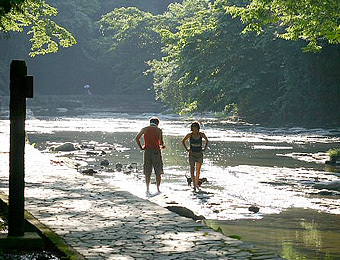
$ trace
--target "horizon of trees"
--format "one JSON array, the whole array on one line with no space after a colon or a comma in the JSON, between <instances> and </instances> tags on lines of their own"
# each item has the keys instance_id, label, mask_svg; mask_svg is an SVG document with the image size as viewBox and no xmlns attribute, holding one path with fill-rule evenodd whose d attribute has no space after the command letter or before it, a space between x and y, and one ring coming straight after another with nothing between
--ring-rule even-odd
<instances>
[{"instance_id":1,"label":"horizon of trees","mask_svg":"<svg viewBox=\"0 0 340 260\"><path fill-rule=\"evenodd\" d=\"M278 126L286 125L317 126L338 125L340 120L337 111L340 103L340 48L339 3L331 1L321 5L311 0L296 1L284 0L269 1L265 0L246 1L242 0L191 0L162 2L141 0L137 1L111 1L60 0L55 4L59 12L56 22L70 31L78 41L77 45L71 48L60 49L57 54L38 56L28 61L29 69L36 77L38 92L47 94L56 91L66 93L81 93L84 84L90 84L96 94L128 93L153 95L178 113L212 111L224 116L235 114L250 122ZM11 34L10 41L0 40L4 48L0 56L8 58L18 54L25 56L29 47L23 34ZM2 62L0 66L0 84L5 83L4 75L5 67Z\"/></svg>"}]
</instances>

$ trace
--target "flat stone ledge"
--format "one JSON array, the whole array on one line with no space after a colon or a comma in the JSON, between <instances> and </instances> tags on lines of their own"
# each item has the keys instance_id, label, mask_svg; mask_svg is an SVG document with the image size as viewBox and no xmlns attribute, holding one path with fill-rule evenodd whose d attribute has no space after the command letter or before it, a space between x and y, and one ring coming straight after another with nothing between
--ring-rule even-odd
<instances>
[{"instance_id":1,"label":"flat stone ledge","mask_svg":"<svg viewBox=\"0 0 340 260\"><path fill-rule=\"evenodd\" d=\"M42 238L35 232L26 232L25 231L24 236L9 236L6 234L0 234L0 248L3 249L9 249L34 250L43 250L44 246L44 242Z\"/></svg>"}]
</instances>

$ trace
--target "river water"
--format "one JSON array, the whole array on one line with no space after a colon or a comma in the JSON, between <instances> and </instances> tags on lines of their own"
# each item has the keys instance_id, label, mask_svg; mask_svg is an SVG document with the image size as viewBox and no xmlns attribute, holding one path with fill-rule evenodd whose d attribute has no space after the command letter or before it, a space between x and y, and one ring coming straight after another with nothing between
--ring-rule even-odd
<instances>
[{"instance_id":1,"label":"river water","mask_svg":"<svg viewBox=\"0 0 340 260\"><path fill-rule=\"evenodd\" d=\"M48 153L51 148L67 142L83 148L75 152L59 152L60 160L54 164L66 163L71 167L77 167L80 171L91 168L97 171L93 178L99 178L161 205L179 205L184 206L209 219L209 224L227 235L240 237L242 241L249 242L261 248L279 253L288 259L340 259L340 172L337 168L325 166L324 162L328 159L327 150L340 147L340 129L268 128L243 124L235 124L208 116L197 118L183 118L171 115L158 115L161 121L160 126L163 130L166 147L163 152L164 171L161 188L162 193L157 196L153 178L151 188L152 196L146 196L144 180L142 172L142 152L138 150L135 141L135 136L140 129L148 124L149 114L92 113L87 115L74 117L32 119L26 121L26 128L30 142L35 144L37 148ZM187 155L181 143L183 136L189 132L191 122L197 119L202 123L202 129L210 140L209 148L205 153L201 176L207 178L208 182L203 184L200 192L194 192L187 184L185 176L189 174ZM260 209L258 213L253 213L247 209L253 205ZM119 173L114 166L120 162L125 168ZM103 160L108 160L110 164L104 167L100 165Z\"/></svg>"}]
</instances>

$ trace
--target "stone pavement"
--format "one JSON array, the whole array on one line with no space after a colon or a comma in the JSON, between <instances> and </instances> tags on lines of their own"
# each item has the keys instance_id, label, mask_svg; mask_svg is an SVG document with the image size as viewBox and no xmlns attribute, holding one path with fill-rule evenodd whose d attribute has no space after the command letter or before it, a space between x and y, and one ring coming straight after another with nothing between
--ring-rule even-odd
<instances>
[{"instance_id":1,"label":"stone pavement","mask_svg":"<svg viewBox=\"0 0 340 260\"><path fill-rule=\"evenodd\" d=\"M211 259L283 259L275 254L265 252L241 241L227 237L220 233L190 219L179 216L156 204L140 198L91 176L85 176L72 169L58 165L53 167L50 163L51 155L42 154L31 146L26 144L25 203L25 209L42 223L51 229L69 245L86 259ZM4 121L0 121L0 189L8 194L9 126L4 125Z\"/></svg>"}]
</instances>

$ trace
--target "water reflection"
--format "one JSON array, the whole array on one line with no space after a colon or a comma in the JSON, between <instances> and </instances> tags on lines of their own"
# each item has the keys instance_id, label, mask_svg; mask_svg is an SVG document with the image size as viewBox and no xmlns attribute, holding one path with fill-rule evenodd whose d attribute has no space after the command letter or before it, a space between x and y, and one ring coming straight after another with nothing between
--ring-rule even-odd
<instances>
[{"instance_id":1,"label":"water reflection","mask_svg":"<svg viewBox=\"0 0 340 260\"><path fill-rule=\"evenodd\" d=\"M207 222L215 229L219 229L226 235L230 236L237 235L245 242L250 242L255 245L270 251L278 252L285 258L294 260L299 259L306 259L310 260L323 259L340 259L340 250L339 246L340 236L340 217L337 215L328 214L310 210L293 208L283 212L278 215L268 215L259 220L236 220L228 221L208 220Z\"/></svg>"}]
</instances>

